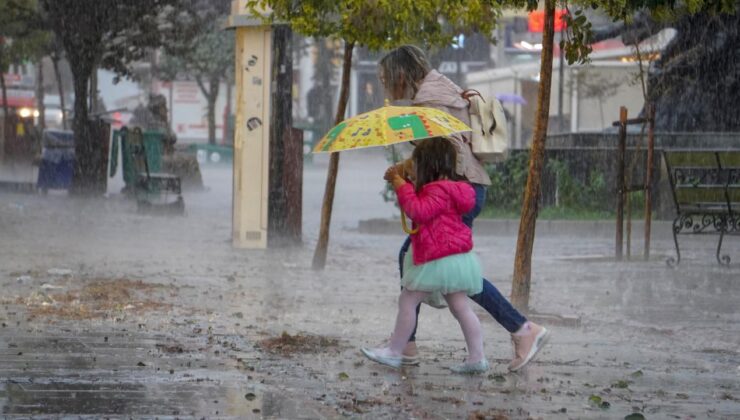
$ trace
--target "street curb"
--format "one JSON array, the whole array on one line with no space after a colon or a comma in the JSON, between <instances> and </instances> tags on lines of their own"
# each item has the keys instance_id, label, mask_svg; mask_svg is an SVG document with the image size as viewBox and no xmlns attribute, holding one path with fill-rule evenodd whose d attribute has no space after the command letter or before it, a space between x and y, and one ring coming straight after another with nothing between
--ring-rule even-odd
<instances>
[{"instance_id":1,"label":"street curb","mask_svg":"<svg viewBox=\"0 0 740 420\"><path fill-rule=\"evenodd\" d=\"M537 220L536 235L551 236L579 236L583 235L603 237L615 237L616 222L612 220ZM474 231L476 235L490 235L513 236L518 235L519 219L475 219ZM372 234L395 234L402 233L400 219L369 219L358 222L358 232ZM652 239L668 240L672 238L672 222L663 220L653 220L651 226ZM642 242L644 233L644 221L632 221L632 240ZM626 223L625 225L625 238L626 236Z\"/></svg>"}]
</instances>

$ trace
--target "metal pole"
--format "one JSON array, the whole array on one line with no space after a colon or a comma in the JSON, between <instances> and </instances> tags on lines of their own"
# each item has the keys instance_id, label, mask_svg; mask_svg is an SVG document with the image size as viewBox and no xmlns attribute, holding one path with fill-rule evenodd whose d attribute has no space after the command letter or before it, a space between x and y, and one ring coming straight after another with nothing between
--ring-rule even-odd
<instances>
[{"instance_id":1,"label":"metal pole","mask_svg":"<svg viewBox=\"0 0 740 420\"><path fill-rule=\"evenodd\" d=\"M650 251L651 231L652 203L652 188L654 164L654 136L655 114L655 104L650 103L648 113L648 136L647 159L647 165L645 179L645 207L644 250L644 260L649 260Z\"/></svg>"},{"instance_id":2,"label":"metal pole","mask_svg":"<svg viewBox=\"0 0 740 420\"><path fill-rule=\"evenodd\" d=\"M617 162L618 166L617 175L617 198L616 231L615 256L618 261L621 261L623 256L623 231L624 209L624 200L625 196L624 185L625 163L626 137L626 124L628 111L627 108L622 106L620 110L619 140Z\"/></svg>"}]
</instances>

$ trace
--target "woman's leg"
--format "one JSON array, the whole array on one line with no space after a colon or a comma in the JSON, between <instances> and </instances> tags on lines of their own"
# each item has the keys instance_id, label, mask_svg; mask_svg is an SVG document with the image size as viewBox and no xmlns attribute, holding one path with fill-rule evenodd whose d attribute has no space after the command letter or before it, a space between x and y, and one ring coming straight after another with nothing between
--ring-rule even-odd
<instances>
[{"instance_id":1,"label":"woman's leg","mask_svg":"<svg viewBox=\"0 0 740 420\"><path fill-rule=\"evenodd\" d=\"M512 305L500 292L495 286L483 277L483 288L481 293L471 296L471 299L482 307L501 325L510 333L516 333L528 320L518 311Z\"/></svg>"},{"instance_id":2,"label":"woman's leg","mask_svg":"<svg viewBox=\"0 0 740 420\"><path fill-rule=\"evenodd\" d=\"M411 239L409 235L405 240L400 249L399 254L398 260L399 268L399 272L401 279L403 276L403 268L405 256L409 249L411 244Z\"/></svg>"},{"instance_id":3,"label":"woman's leg","mask_svg":"<svg viewBox=\"0 0 740 420\"><path fill-rule=\"evenodd\" d=\"M501 325L512 334L512 340L514 344L514 358L508 368L513 371L521 369L545 346L549 337L549 331L545 328L529 321L518 311L512 305L498 290L494 285L484 278L482 292L470 297L482 307ZM476 193L476 204L472 211L463 216L463 222L472 229L473 221L481 211L485 202L486 186L472 183Z\"/></svg>"},{"instance_id":4,"label":"woman's leg","mask_svg":"<svg viewBox=\"0 0 740 420\"><path fill-rule=\"evenodd\" d=\"M484 359L483 344L481 328L479 319L473 312L468 303L467 297L464 292L458 292L445 295L450 311L459 323L465 338L468 351L467 363L475 363Z\"/></svg>"},{"instance_id":5,"label":"woman's leg","mask_svg":"<svg viewBox=\"0 0 740 420\"><path fill-rule=\"evenodd\" d=\"M518 331L527 321L525 317L513 307L509 301L501 294L495 286L483 277L483 287L482 292L470 297L482 307L502 326L511 333ZM473 225L473 221L480 213L485 203L486 193L487 186L479 184L472 184L476 194L476 202L474 207L470 212L463 216L463 222L472 229Z\"/></svg>"}]
</instances>

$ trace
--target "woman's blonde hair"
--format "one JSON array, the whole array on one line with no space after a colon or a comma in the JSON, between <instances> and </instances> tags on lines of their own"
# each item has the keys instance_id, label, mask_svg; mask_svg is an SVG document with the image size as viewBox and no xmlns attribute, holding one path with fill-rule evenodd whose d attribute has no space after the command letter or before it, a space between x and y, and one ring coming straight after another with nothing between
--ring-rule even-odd
<instances>
[{"instance_id":1,"label":"woman's blonde hair","mask_svg":"<svg viewBox=\"0 0 740 420\"><path fill-rule=\"evenodd\" d=\"M393 100L404 99L412 99L417 93L419 84L426 76L432 70L424 52L418 47L411 45L404 45L393 50L386 54L379 62L379 77L388 98Z\"/></svg>"}]
</instances>

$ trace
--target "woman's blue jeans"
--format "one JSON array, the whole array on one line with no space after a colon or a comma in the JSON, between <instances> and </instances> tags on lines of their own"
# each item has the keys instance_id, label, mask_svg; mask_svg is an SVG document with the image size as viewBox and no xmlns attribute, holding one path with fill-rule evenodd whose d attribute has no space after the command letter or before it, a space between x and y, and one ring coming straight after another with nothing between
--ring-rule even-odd
<instances>
[{"instance_id":1,"label":"woman's blue jeans","mask_svg":"<svg viewBox=\"0 0 740 420\"><path fill-rule=\"evenodd\" d=\"M500 324L508 331L512 333L516 332L527 320L521 313L514 308L511 304L498 290L495 286L483 277L483 288L481 293L470 297L482 307ZM468 213L463 216L463 222L472 229L473 221L480 213L484 205L486 193L486 186L478 184L472 184L475 190L476 196L476 200L475 207ZM400 249L399 258L399 270L402 278L403 274L403 262L411 244L411 240L408 236ZM416 326L409 341L415 341L416 331ZM418 305L416 309L417 321L418 326L418 317L421 305Z\"/></svg>"}]
</instances>

